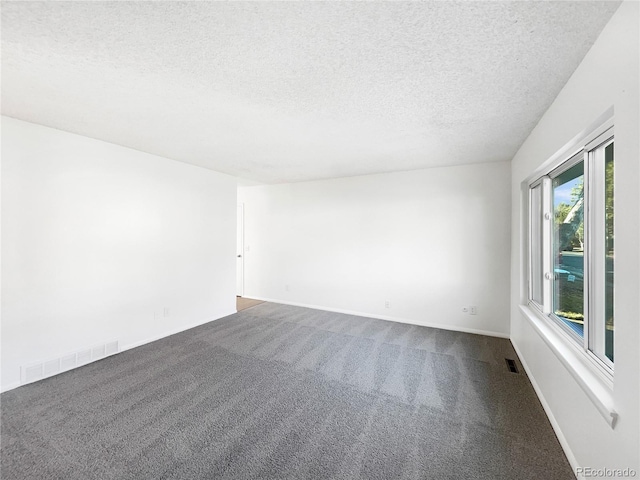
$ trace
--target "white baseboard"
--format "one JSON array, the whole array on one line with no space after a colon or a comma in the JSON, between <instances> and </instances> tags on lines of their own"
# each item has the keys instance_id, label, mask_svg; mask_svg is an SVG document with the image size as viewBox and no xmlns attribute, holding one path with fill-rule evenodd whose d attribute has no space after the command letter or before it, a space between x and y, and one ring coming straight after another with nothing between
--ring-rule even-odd
<instances>
[{"instance_id":1,"label":"white baseboard","mask_svg":"<svg viewBox=\"0 0 640 480\"><path fill-rule=\"evenodd\" d=\"M559 424L556 419L537 382L526 362L518 346L512 339L511 342L518 357L538 397L549 420L562 448L568 460L575 475L578 470L579 466L575 456L572 451L569 444L564 435Z\"/></svg>"},{"instance_id":2,"label":"white baseboard","mask_svg":"<svg viewBox=\"0 0 640 480\"><path fill-rule=\"evenodd\" d=\"M208 318L203 320L162 333L162 334L147 338L143 340L121 346L120 352L132 349L167 337L182 332L231 315L237 313L234 309L213 318Z\"/></svg>"},{"instance_id":3,"label":"white baseboard","mask_svg":"<svg viewBox=\"0 0 640 480\"><path fill-rule=\"evenodd\" d=\"M248 298L274 303L308 308L346 314L395 322L415 325L427 327L482 335L510 339L509 335L504 333L449 325L445 324L426 322L410 319L348 310L309 304L285 301L277 299L264 298L249 295Z\"/></svg>"},{"instance_id":4,"label":"white baseboard","mask_svg":"<svg viewBox=\"0 0 640 480\"><path fill-rule=\"evenodd\" d=\"M4 386L3 385L1 389L0 387L0 393L4 393L4 392L12 390L20 386L21 386L21 382L15 382Z\"/></svg>"}]
</instances>

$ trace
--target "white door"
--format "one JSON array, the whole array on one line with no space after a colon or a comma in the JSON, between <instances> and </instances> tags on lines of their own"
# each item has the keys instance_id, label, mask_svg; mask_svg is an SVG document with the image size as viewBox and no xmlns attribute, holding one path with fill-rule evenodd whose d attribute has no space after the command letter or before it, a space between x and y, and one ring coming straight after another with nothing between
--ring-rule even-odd
<instances>
[{"instance_id":1,"label":"white door","mask_svg":"<svg viewBox=\"0 0 640 480\"><path fill-rule=\"evenodd\" d=\"M236 296L243 296L244 284L244 259L243 255L244 245L244 213L243 204L239 204L237 207L237 267Z\"/></svg>"}]
</instances>

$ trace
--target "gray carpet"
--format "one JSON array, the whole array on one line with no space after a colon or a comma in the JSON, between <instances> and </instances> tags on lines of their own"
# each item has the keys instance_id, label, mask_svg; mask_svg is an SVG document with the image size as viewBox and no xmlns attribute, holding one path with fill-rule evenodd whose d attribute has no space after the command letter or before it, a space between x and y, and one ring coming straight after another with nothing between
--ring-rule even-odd
<instances>
[{"instance_id":1,"label":"gray carpet","mask_svg":"<svg viewBox=\"0 0 640 480\"><path fill-rule=\"evenodd\" d=\"M324 479L571 479L575 478L526 375L509 372L504 358L517 358L508 340L427 328L282 305L264 303L231 316L1 395L1 479Z\"/></svg>"}]
</instances>

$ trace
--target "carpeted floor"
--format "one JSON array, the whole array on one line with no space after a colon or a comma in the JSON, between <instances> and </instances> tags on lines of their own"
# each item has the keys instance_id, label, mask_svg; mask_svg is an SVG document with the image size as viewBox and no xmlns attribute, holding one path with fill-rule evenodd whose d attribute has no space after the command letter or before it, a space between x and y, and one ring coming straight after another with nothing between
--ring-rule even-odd
<instances>
[{"instance_id":1,"label":"carpeted floor","mask_svg":"<svg viewBox=\"0 0 640 480\"><path fill-rule=\"evenodd\" d=\"M517 358L508 340L441 330L263 302L251 309L45 380L4 393L1 397L1 479L324 479L543 479L547 480L575 478L526 375L509 372L504 358Z\"/></svg>"}]
</instances>

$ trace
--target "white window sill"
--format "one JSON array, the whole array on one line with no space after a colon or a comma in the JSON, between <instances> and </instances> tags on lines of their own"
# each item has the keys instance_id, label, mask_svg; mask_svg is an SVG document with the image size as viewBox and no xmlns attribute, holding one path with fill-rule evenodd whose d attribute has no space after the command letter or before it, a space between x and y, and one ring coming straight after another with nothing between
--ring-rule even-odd
<instances>
[{"instance_id":1,"label":"white window sill","mask_svg":"<svg viewBox=\"0 0 640 480\"><path fill-rule=\"evenodd\" d=\"M612 381L602 373L598 369L583 351L566 339L544 318L529 306L519 305L522 313L580 386L610 426L614 428L618 415L615 411L612 388Z\"/></svg>"}]
</instances>

